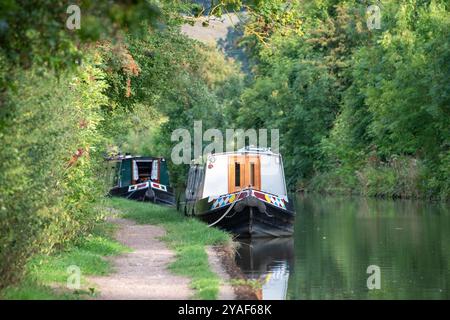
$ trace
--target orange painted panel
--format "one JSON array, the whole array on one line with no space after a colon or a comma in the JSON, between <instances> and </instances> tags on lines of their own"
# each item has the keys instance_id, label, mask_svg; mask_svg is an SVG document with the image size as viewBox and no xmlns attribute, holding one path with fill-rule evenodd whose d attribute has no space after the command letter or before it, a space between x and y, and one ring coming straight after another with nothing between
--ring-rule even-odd
<instances>
[{"instance_id":1,"label":"orange painted panel","mask_svg":"<svg viewBox=\"0 0 450 320\"><path fill-rule=\"evenodd\" d=\"M250 185L254 188L260 190L261 186L260 160L259 156L249 155L238 155L233 156L229 156L228 171L228 192L230 193L239 191L250 186Z\"/></svg>"}]
</instances>

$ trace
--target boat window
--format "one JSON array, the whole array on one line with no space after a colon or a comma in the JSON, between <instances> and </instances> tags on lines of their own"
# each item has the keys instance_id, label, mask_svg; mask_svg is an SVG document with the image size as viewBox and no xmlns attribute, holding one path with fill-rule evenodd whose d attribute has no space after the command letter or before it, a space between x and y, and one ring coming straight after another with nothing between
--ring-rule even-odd
<instances>
[{"instance_id":1,"label":"boat window","mask_svg":"<svg viewBox=\"0 0 450 320\"><path fill-rule=\"evenodd\" d=\"M240 177L241 177L240 167L240 163L239 162L235 162L235 186L238 187L241 185Z\"/></svg>"},{"instance_id":2,"label":"boat window","mask_svg":"<svg viewBox=\"0 0 450 320\"><path fill-rule=\"evenodd\" d=\"M152 174L152 161L144 160L146 161L136 161L136 168L138 180L137 182L144 182L150 180L150 178Z\"/></svg>"},{"instance_id":3,"label":"boat window","mask_svg":"<svg viewBox=\"0 0 450 320\"><path fill-rule=\"evenodd\" d=\"M253 186L255 185L255 165L254 163L250 163L250 185Z\"/></svg>"}]
</instances>

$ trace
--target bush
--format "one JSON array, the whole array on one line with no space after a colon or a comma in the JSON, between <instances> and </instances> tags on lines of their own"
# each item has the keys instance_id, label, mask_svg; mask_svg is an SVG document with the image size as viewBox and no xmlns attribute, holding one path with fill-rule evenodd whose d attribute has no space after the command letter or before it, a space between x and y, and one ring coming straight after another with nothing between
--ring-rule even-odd
<instances>
[{"instance_id":1,"label":"bush","mask_svg":"<svg viewBox=\"0 0 450 320\"><path fill-rule=\"evenodd\" d=\"M358 193L357 191L359 188L359 183L358 179L353 170L347 169L339 168L326 172L320 173L316 175L309 181L307 185L307 189L311 191L318 192L334 194L336 193L341 194L345 194L350 195L354 193Z\"/></svg>"},{"instance_id":2,"label":"bush","mask_svg":"<svg viewBox=\"0 0 450 320\"><path fill-rule=\"evenodd\" d=\"M88 230L99 217L94 205L98 198L104 191L100 167L102 154L101 145L102 137L96 126L102 121L100 106L106 101L102 92L106 86L98 69L92 63L88 63L76 71L64 73L58 77L51 73L45 73L36 69L21 71L11 77L13 80L4 94L6 104L1 108L0 138L0 202L0 290L21 278L23 267L32 255L38 252L50 252L57 245L63 244L76 238Z\"/></svg>"},{"instance_id":3,"label":"bush","mask_svg":"<svg viewBox=\"0 0 450 320\"><path fill-rule=\"evenodd\" d=\"M446 178L443 176L442 181L436 179L436 172L430 172L428 168L423 162L411 157L401 156L394 156L384 163L373 157L358 168L344 167L339 167L316 175L308 182L308 190L327 193L348 194L356 194L375 197L400 198L434 198L442 186ZM445 192L443 192L440 198L445 199Z\"/></svg>"}]
</instances>

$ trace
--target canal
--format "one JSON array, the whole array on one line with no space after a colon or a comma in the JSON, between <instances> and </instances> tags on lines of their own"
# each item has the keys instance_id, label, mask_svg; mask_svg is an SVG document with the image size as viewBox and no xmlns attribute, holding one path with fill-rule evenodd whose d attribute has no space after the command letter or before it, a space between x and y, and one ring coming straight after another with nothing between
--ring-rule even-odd
<instances>
[{"instance_id":1,"label":"canal","mask_svg":"<svg viewBox=\"0 0 450 320\"><path fill-rule=\"evenodd\" d=\"M448 203L438 203L404 200L390 200L368 199L356 197L306 196L298 195L295 204L297 213L294 236L289 238L242 241L236 256L237 263L249 279L258 280L262 285L259 294L262 299L450 299L450 207ZM379 267L380 289L368 289L367 280L373 274L367 271L369 266Z\"/></svg>"}]
</instances>

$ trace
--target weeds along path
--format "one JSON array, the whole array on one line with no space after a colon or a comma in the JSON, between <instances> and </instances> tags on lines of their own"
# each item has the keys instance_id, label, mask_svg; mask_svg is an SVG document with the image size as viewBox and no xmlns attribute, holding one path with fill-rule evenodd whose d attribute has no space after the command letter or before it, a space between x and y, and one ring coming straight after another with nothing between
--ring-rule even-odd
<instances>
[{"instance_id":1,"label":"weeds along path","mask_svg":"<svg viewBox=\"0 0 450 320\"><path fill-rule=\"evenodd\" d=\"M107 276L90 277L89 280L95 284L100 292L99 299L188 299L192 297L195 292L189 287L190 279L186 277L175 275L168 270L168 265L175 260L175 253L166 246L159 238L165 234L163 227L148 225L139 225L129 219L111 218L110 221L119 225L119 229L116 235L117 240L132 249L132 252L110 258L115 272Z\"/></svg>"}]
</instances>

